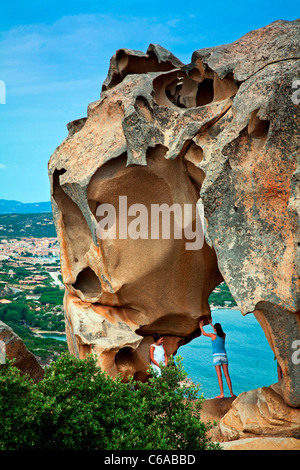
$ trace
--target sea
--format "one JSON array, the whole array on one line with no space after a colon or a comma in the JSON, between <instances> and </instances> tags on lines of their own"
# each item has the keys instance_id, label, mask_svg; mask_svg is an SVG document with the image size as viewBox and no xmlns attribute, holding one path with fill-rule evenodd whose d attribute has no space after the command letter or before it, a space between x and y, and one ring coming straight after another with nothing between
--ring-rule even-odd
<instances>
[{"instance_id":1,"label":"sea","mask_svg":"<svg viewBox=\"0 0 300 470\"><path fill-rule=\"evenodd\" d=\"M213 323L221 323L223 330L226 334L226 341L225 345L229 363L229 370L234 394L237 395L243 392L277 383L277 362L260 325L252 313L243 316L239 310L220 308L212 308L212 317ZM216 372L212 362L212 339L202 335L178 349L177 356L181 356L184 369L193 383L200 386L200 396L202 393L205 399L213 398L220 393ZM225 377L223 377L224 396L230 396ZM65 335L42 335L60 340L66 340ZM211 325L205 325L204 331L214 333Z\"/></svg>"},{"instance_id":2,"label":"sea","mask_svg":"<svg viewBox=\"0 0 300 470\"><path fill-rule=\"evenodd\" d=\"M239 310L221 308L211 309L213 323L220 323L226 335L225 346L229 364L229 373L231 380L234 395L264 386L269 386L277 381L277 363L274 359L274 354L268 342L260 325L252 313L243 316ZM189 377L195 384L200 385L200 393L206 399L213 398L220 394L216 371L212 363L212 338L201 335L186 345L179 348L177 355L181 355L183 366ZM230 397L225 377L223 376L224 395ZM212 327L208 325L203 328L208 333L213 333Z\"/></svg>"}]
</instances>

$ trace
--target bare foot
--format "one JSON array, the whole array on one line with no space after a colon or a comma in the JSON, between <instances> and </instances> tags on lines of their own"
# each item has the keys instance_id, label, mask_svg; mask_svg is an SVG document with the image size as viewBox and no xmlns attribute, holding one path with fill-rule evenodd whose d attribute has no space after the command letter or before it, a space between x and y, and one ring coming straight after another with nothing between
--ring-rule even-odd
<instances>
[{"instance_id":1,"label":"bare foot","mask_svg":"<svg viewBox=\"0 0 300 470\"><path fill-rule=\"evenodd\" d=\"M224 394L219 394L221 395L214 397L217 398L224 398Z\"/></svg>"}]
</instances>

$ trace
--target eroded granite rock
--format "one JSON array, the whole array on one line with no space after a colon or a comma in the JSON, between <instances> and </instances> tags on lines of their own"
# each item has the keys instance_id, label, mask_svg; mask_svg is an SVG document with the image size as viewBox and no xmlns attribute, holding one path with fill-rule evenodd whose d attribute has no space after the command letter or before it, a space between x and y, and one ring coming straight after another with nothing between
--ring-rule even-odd
<instances>
[{"instance_id":1,"label":"eroded granite rock","mask_svg":"<svg viewBox=\"0 0 300 470\"><path fill-rule=\"evenodd\" d=\"M165 343L169 355L199 334L198 320L210 318L208 298L215 286L225 279L243 315L254 311L283 370L282 393L287 404L300 407L300 367L292 361L292 346L299 338L300 283L299 176L299 104L293 100L293 84L300 76L299 21L278 21L250 33L231 44L195 51L190 64L186 65L160 46L150 45L146 53L121 48L111 60L110 69L99 100L89 105L86 117L68 124L69 135L54 152L49 163L54 219L61 249L62 276L66 287L65 306L69 350L81 358L88 352L97 352L100 366L113 376L120 372L125 379L130 374L145 381L149 364L149 348L154 331L166 335ZM152 204L190 204L204 208L204 243L201 249L186 250L186 239L116 238L99 239L97 209L106 203L117 208L116 227L120 228L122 215L118 205L120 196L126 196L128 205L142 204L150 210ZM196 210L193 214L193 227L198 219Z\"/></svg>"}]
</instances>

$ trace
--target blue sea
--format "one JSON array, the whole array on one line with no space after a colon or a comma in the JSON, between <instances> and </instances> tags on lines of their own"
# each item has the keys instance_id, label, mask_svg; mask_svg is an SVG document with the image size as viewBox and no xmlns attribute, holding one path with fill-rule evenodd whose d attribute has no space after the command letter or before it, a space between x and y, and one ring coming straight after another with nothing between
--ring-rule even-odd
<instances>
[{"instance_id":1,"label":"blue sea","mask_svg":"<svg viewBox=\"0 0 300 470\"><path fill-rule=\"evenodd\" d=\"M249 390L272 384L277 382L277 364L274 359L274 355L259 324L252 313L243 317L239 310L223 309L212 309L212 315L213 323L220 322L226 335L226 349L229 362L229 373L232 381L233 391L236 395ZM211 338L202 335L186 345L179 348L177 355L182 357L183 366L189 377L194 383L200 385L200 391L206 399L215 397L220 394L215 368L212 363L212 351ZM230 396L224 375L223 382L225 396ZM65 336L56 336L51 334L46 336L65 341ZM213 332L212 326L208 325L204 327L206 332Z\"/></svg>"},{"instance_id":2,"label":"blue sea","mask_svg":"<svg viewBox=\"0 0 300 470\"><path fill-rule=\"evenodd\" d=\"M243 392L272 384L277 382L277 364L274 358L274 354L271 349L260 325L252 313L244 316L238 310L226 309L212 309L212 315L213 323L221 323L223 330L226 334L226 348L229 364L229 372L232 382L233 392L237 395ZM216 397L220 392L216 372L212 362L212 351L211 338L202 335L186 345L179 348L178 353L183 359L182 363L190 379L196 384L200 384L200 391L206 399ZM223 376L224 395L229 397L230 395L224 375ZM213 333L212 327L208 325L203 328L208 333Z\"/></svg>"}]
</instances>

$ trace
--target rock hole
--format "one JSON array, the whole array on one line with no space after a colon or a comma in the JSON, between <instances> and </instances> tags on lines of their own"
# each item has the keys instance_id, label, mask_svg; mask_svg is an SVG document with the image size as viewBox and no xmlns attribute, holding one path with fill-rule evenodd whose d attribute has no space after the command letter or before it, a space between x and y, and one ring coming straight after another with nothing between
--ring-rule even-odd
<instances>
[{"instance_id":1,"label":"rock hole","mask_svg":"<svg viewBox=\"0 0 300 470\"><path fill-rule=\"evenodd\" d=\"M53 197L60 211L65 232L68 239L68 244L70 248L69 252L72 253L73 260L82 260L85 254L89 249L92 242L90 230L84 217L76 203L71 198L61 187L59 179L66 171L65 169L56 169L53 174Z\"/></svg>"},{"instance_id":2,"label":"rock hole","mask_svg":"<svg viewBox=\"0 0 300 470\"><path fill-rule=\"evenodd\" d=\"M248 126L248 133L251 137L259 139L262 141L266 140L270 124L271 123L267 120L262 120L257 116L258 110L257 108L251 115L250 118Z\"/></svg>"},{"instance_id":3,"label":"rock hole","mask_svg":"<svg viewBox=\"0 0 300 470\"><path fill-rule=\"evenodd\" d=\"M214 83L212 79L205 79L198 85L198 89L196 99L196 106L203 106L208 104L212 102L214 98Z\"/></svg>"},{"instance_id":4,"label":"rock hole","mask_svg":"<svg viewBox=\"0 0 300 470\"><path fill-rule=\"evenodd\" d=\"M128 362L128 356L132 353L132 349L129 347L122 347L118 352L115 357L115 361L118 366L118 363Z\"/></svg>"},{"instance_id":5,"label":"rock hole","mask_svg":"<svg viewBox=\"0 0 300 470\"><path fill-rule=\"evenodd\" d=\"M184 156L184 162L186 170L189 176L193 183L195 183L198 189L198 193L200 189L206 176L204 171L197 166L203 159L203 149L199 146L192 142L191 142L188 147Z\"/></svg>"},{"instance_id":6,"label":"rock hole","mask_svg":"<svg viewBox=\"0 0 300 470\"><path fill-rule=\"evenodd\" d=\"M58 190L59 190L60 186L59 177L65 173L66 171L67 170L63 168L59 170L57 169L55 169L53 173L53 196L56 202L57 202L56 198Z\"/></svg>"},{"instance_id":7,"label":"rock hole","mask_svg":"<svg viewBox=\"0 0 300 470\"><path fill-rule=\"evenodd\" d=\"M129 52L121 48L112 59L108 77L105 81L102 87L102 91L105 91L121 83L124 78L125 77L130 74L141 74L150 72L169 71L183 64L171 54L163 60L159 60L155 52L148 49L148 53L140 55L139 53Z\"/></svg>"},{"instance_id":8,"label":"rock hole","mask_svg":"<svg viewBox=\"0 0 300 470\"><path fill-rule=\"evenodd\" d=\"M76 282L72 285L74 289L78 290L82 293L84 297L94 297L99 296L102 290L100 281L93 270L89 267L84 269L77 275Z\"/></svg>"},{"instance_id":9,"label":"rock hole","mask_svg":"<svg viewBox=\"0 0 300 470\"><path fill-rule=\"evenodd\" d=\"M139 95L136 99L135 108L144 119L149 122L153 121L153 114L150 106L148 102L144 97L140 96Z\"/></svg>"}]
</instances>

